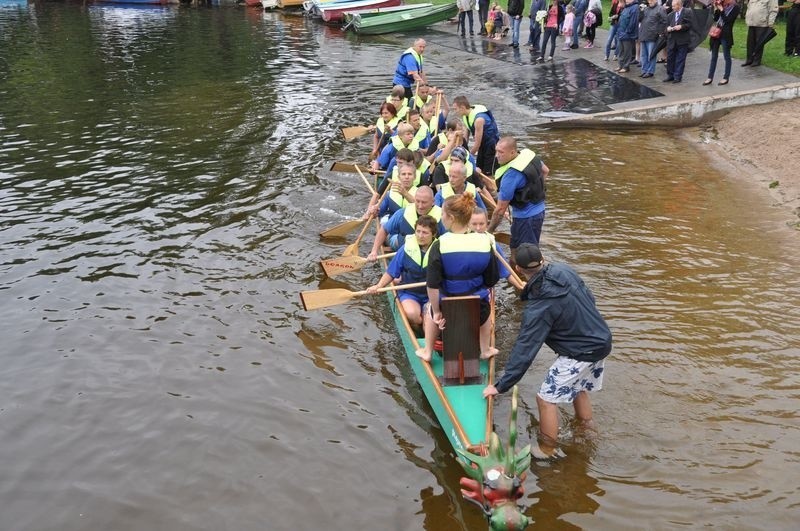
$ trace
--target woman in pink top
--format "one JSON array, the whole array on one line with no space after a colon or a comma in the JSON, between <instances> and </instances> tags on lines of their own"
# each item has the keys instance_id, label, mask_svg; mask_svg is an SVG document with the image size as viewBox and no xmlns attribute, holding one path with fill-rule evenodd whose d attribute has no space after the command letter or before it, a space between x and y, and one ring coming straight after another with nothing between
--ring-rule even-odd
<instances>
[{"instance_id":1,"label":"woman in pink top","mask_svg":"<svg viewBox=\"0 0 800 531\"><path fill-rule=\"evenodd\" d=\"M547 9L547 16L545 20L544 29L543 40L541 52L540 61L544 61L548 42L549 41L551 46L548 60L552 61L554 55L556 43L556 39L559 34L559 29L563 23L564 15L561 5L561 0L552 0Z\"/></svg>"}]
</instances>

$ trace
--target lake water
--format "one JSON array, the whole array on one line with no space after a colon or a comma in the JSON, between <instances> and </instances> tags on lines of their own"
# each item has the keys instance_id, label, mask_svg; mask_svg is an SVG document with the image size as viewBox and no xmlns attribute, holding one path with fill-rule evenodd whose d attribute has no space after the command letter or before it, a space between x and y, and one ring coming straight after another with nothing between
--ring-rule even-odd
<instances>
[{"instance_id":1,"label":"lake water","mask_svg":"<svg viewBox=\"0 0 800 531\"><path fill-rule=\"evenodd\" d=\"M344 242L319 241L318 232L361 212L368 196L357 176L326 171L332 161L366 158L367 139L345 144L336 128L371 120L391 81L394 64L411 36L389 36L359 40L305 19L241 8L135 8L71 3L0 9L0 465L0 529L29 530L484 529L484 518L458 494L459 466L409 370L383 296L306 314L299 303L299 291L339 285L358 290L378 279L375 267L332 281L323 279L318 260L341 253ZM494 109L502 128L542 154L551 169L543 247L549 258L574 265L590 285L616 337L604 389L593 397L599 434L588 439L574 433L568 414L563 420L561 444L568 457L554 465L533 464L522 503L538 529L794 528L800 514L800 421L800 264L796 234L786 234L780 210L708 166L698 148L658 132L544 131L533 126L540 108L520 107L512 69L536 69L467 53L448 45L454 28L428 32L427 74L452 96L460 92ZM545 348L521 384L520 447L537 436L535 393L553 355ZM516 335L521 307L508 286L499 295L498 341L501 367ZM509 398L497 403L497 430L506 436ZM483 67L506 74L480 79Z\"/></svg>"}]
</instances>

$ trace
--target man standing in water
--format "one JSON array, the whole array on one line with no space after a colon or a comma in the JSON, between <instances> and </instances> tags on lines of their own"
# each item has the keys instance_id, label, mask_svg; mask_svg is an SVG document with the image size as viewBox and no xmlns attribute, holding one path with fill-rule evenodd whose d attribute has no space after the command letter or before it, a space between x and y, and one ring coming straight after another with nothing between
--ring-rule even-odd
<instances>
[{"instance_id":1,"label":"man standing in water","mask_svg":"<svg viewBox=\"0 0 800 531\"><path fill-rule=\"evenodd\" d=\"M426 40L419 38L414 41L414 45L404 51L399 60L393 80L393 85L402 85L405 89L405 97L410 99L414 96L412 88L416 83L428 83L423 71L423 55L426 45Z\"/></svg>"},{"instance_id":2,"label":"man standing in water","mask_svg":"<svg viewBox=\"0 0 800 531\"><path fill-rule=\"evenodd\" d=\"M545 262L540 250L536 245L525 243L517 251L517 264L514 268L528 281L520 297L526 302L519 334L502 375L493 385L488 385L483 392L484 398L506 392L522 379L544 342L559 356L551 366L537 395L540 429L538 451L534 445L533 457L544 458L555 456L558 435L558 403L572 403L577 417L585 427L593 428L591 403L588 393L602 389L605 358L610 354L612 346L612 334L596 307L594 296L577 273L567 265Z\"/></svg>"}]
</instances>

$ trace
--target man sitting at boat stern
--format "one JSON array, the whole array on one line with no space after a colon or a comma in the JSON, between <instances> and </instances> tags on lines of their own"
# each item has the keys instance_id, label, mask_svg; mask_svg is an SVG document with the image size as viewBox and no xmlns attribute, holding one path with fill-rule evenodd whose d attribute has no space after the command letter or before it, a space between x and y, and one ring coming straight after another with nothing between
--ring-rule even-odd
<instances>
[{"instance_id":1,"label":"man sitting at boat stern","mask_svg":"<svg viewBox=\"0 0 800 531\"><path fill-rule=\"evenodd\" d=\"M520 297L525 303L519 335L513 347L502 375L493 385L488 385L483 392L484 398L506 392L519 382L533 362L543 344L547 344L558 356L549 369L537 395L540 429L538 450L534 445L533 457L547 458L555 455L558 435L558 403L572 403L577 417L586 428L593 428L592 409L588 393L602 389L605 358L610 354L612 346L612 334L596 307L594 296L579 275L570 266L545 261L538 246L524 242L517 250L515 270L528 281Z\"/></svg>"}]
</instances>

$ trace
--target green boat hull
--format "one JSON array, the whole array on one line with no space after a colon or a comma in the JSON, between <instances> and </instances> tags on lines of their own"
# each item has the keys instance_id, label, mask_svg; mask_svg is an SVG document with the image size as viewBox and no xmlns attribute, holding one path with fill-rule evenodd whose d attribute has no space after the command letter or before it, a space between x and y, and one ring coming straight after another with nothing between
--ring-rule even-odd
<instances>
[{"instance_id":1,"label":"green boat hull","mask_svg":"<svg viewBox=\"0 0 800 531\"><path fill-rule=\"evenodd\" d=\"M387 292L390 305L397 328L401 338L408 361L426 397L449 441L454 449L477 453L485 451L492 428L492 416L488 401L482 397L482 392L488 382L488 376L493 361L481 360L481 371L484 381L473 385L454 385L442 386L439 379L443 375L444 365L442 357L435 354L430 364L426 364L415 354L416 348L401 307L396 301L394 292ZM424 346L424 340L419 338L418 343Z\"/></svg>"},{"instance_id":2,"label":"green boat hull","mask_svg":"<svg viewBox=\"0 0 800 531\"><path fill-rule=\"evenodd\" d=\"M373 35L407 31L426 27L432 24L446 20L455 16L459 12L456 4L433 6L429 8L385 14L363 18L354 16L352 27L358 34Z\"/></svg>"}]
</instances>

